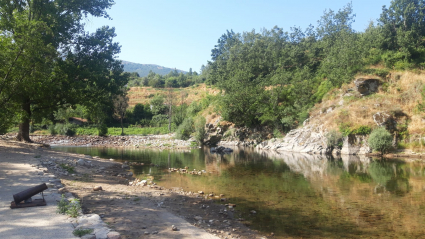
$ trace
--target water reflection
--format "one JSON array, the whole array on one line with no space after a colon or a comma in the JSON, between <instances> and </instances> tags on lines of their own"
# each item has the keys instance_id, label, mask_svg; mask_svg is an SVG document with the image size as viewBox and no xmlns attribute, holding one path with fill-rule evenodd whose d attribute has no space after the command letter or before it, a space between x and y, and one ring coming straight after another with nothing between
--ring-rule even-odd
<instances>
[{"instance_id":1,"label":"water reflection","mask_svg":"<svg viewBox=\"0 0 425 239\"><path fill-rule=\"evenodd\" d=\"M147 174L153 175L159 184L168 187L180 187L188 191L202 191L226 195L232 203L237 204L237 208L241 215L253 228L266 232L274 232L277 237L338 238L343 237L356 238L360 236L385 238L404 237L420 237L424 234L425 211L424 198L424 163L407 163L391 160L380 160L358 156L347 156L337 159L314 155L263 151L257 152L245 148L237 149L231 154L223 155L210 153L208 149L185 151L138 150L105 148L75 148L65 147L56 149L127 161L143 162L145 166L132 167L133 172L141 177ZM189 167L189 169L205 170L210 172L203 176L168 172L167 168L182 168ZM250 210L257 210L257 215L250 214Z\"/></svg>"}]
</instances>

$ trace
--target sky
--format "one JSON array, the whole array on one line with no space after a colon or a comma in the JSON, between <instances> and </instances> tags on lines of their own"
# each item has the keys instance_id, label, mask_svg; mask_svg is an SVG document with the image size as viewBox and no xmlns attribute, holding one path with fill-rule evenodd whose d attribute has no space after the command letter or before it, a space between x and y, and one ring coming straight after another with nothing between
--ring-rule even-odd
<instances>
[{"instance_id":1,"label":"sky","mask_svg":"<svg viewBox=\"0 0 425 239\"><path fill-rule=\"evenodd\" d=\"M350 0L216 0L212 1L198 0L116 0L114 5L108 12L112 20L90 17L85 19L86 31L93 32L98 28L105 25L115 27L117 35L115 41L121 44L121 52L118 57L121 60L144 64L153 64L187 71L191 68L199 72L202 65L206 65L208 60L211 60L211 51L219 38L228 30L232 29L235 33L254 30L259 31L263 28L270 29L277 26L289 32L291 27L296 26L304 29L310 25L317 26L317 22L327 8L336 11L344 7ZM353 8L356 17L352 27L357 31L364 31L370 22L379 18L383 5L390 5L391 0L352 0Z\"/></svg>"}]
</instances>

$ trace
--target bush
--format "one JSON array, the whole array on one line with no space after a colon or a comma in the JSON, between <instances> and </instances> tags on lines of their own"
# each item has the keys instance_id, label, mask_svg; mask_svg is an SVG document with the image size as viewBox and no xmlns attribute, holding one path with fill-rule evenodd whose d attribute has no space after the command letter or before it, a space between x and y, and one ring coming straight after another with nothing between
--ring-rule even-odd
<instances>
[{"instance_id":1,"label":"bush","mask_svg":"<svg viewBox=\"0 0 425 239\"><path fill-rule=\"evenodd\" d=\"M194 131L193 122L192 118L186 118L181 125L177 128L176 132L176 136L175 136L177 139L186 140L190 138L190 134Z\"/></svg>"},{"instance_id":2,"label":"bush","mask_svg":"<svg viewBox=\"0 0 425 239\"><path fill-rule=\"evenodd\" d=\"M48 130L51 135L56 135L57 133L57 131L55 129L55 125L51 124L53 125L49 125Z\"/></svg>"},{"instance_id":3,"label":"bush","mask_svg":"<svg viewBox=\"0 0 425 239\"><path fill-rule=\"evenodd\" d=\"M388 151L392 146L392 141L393 137L392 136L385 128L381 127L372 131L368 140L369 145L373 150L381 152L381 154L384 154L388 152Z\"/></svg>"},{"instance_id":4,"label":"bush","mask_svg":"<svg viewBox=\"0 0 425 239\"><path fill-rule=\"evenodd\" d=\"M75 128L77 127L71 124L56 124L54 130L61 135L64 135L71 136L75 135Z\"/></svg>"},{"instance_id":5,"label":"bush","mask_svg":"<svg viewBox=\"0 0 425 239\"><path fill-rule=\"evenodd\" d=\"M97 130L98 128L98 135L100 136L104 136L108 133L108 129L107 125L103 123L103 124L98 125Z\"/></svg>"},{"instance_id":6,"label":"bush","mask_svg":"<svg viewBox=\"0 0 425 239\"><path fill-rule=\"evenodd\" d=\"M201 116L195 120L195 138L199 145L203 145L204 141L204 139L206 132L205 127L206 121L205 117Z\"/></svg>"},{"instance_id":7,"label":"bush","mask_svg":"<svg viewBox=\"0 0 425 239\"><path fill-rule=\"evenodd\" d=\"M343 143L342 134L338 132L335 130L330 130L326 135L327 142L327 146L330 147L334 148L336 147L341 148Z\"/></svg>"}]
</instances>

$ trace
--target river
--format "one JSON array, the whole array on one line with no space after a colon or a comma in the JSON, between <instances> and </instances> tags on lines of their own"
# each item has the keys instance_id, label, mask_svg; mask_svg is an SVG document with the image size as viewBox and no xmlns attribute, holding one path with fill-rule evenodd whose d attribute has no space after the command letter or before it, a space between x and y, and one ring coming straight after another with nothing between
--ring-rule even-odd
<instances>
[{"instance_id":1,"label":"river","mask_svg":"<svg viewBox=\"0 0 425 239\"><path fill-rule=\"evenodd\" d=\"M297 238L349 238L368 237L391 238L419 238L425 236L425 162L405 162L401 160L377 159L354 156L346 156L338 159L302 154L267 152L256 152L248 148L236 148L233 153L224 155L212 154L207 148L182 151L172 151L148 149L109 148L89 147L53 147L54 150L84 154L106 158L112 158L117 161L124 161L144 163L144 166L132 166L132 170L136 177L144 178L149 174L158 185L168 188L179 187L192 192L203 191L207 193L224 194L228 201L235 204L238 212L237 217L244 218L251 228L266 234L274 233L276 238L292 237ZM202 175L181 174L168 171L168 168L185 168L207 171Z\"/></svg>"}]
</instances>

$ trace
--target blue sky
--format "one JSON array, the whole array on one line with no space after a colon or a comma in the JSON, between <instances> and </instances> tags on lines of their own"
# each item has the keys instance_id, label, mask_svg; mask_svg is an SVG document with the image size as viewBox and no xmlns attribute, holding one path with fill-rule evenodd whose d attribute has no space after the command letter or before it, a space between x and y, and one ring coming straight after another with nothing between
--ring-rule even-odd
<instances>
[{"instance_id":1,"label":"blue sky","mask_svg":"<svg viewBox=\"0 0 425 239\"><path fill-rule=\"evenodd\" d=\"M206 64L210 57L210 53L220 36L228 30L232 29L236 32L250 31L254 29L258 31L262 28L270 29L277 25L287 31L293 26L299 26L305 28L310 24L316 26L325 9L331 9L336 11L346 5L350 1L338 0L242 0L217 0L213 1L187 0L116 0L116 4L108 11L113 20L109 20L101 18L89 18L85 20L87 31L92 31L101 26L108 25L116 28L117 37L114 39L122 45L119 59L144 64L154 64L187 71L191 68L198 73L202 64ZM352 25L356 31L363 31L371 20L377 21L384 5L390 6L390 0L352 0L353 8L356 15L356 22Z\"/></svg>"}]
</instances>

